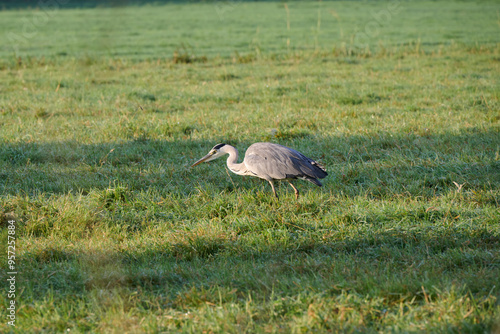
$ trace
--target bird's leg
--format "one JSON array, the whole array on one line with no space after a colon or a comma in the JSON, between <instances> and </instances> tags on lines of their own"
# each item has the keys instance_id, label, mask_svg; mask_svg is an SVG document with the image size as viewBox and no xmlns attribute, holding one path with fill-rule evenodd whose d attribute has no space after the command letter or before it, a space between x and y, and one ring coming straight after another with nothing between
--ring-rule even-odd
<instances>
[{"instance_id":1,"label":"bird's leg","mask_svg":"<svg viewBox=\"0 0 500 334\"><path fill-rule=\"evenodd\" d=\"M267 181L270 183L273 193L275 196L278 201L279 199L279 198L276 192L274 185L272 181Z\"/></svg>"},{"instance_id":2,"label":"bird's leg","mask_svg":"<svg viewBox=\"0 0 500 334\"><path fill-rule=\"evenodd\" d=\"M294 190L296 199L298 199L299 195L299 192L297 188L290 182L288 182L290 185Z\"/></svg>"}]
</instances>

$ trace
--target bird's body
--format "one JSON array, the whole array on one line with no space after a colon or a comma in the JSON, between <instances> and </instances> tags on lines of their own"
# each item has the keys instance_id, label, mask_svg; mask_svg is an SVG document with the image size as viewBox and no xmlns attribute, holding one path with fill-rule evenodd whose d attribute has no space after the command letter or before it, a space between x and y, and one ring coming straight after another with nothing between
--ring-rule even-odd
<instances>
[{"instance_id":1,"label":"bird's body","mask_svg":"<svg viewBox=\"0 0 500 334\"><path fill-rule=\"evenodd\" d=\"M323 178L328 175L324 168L315 161L305 156L301 153L293 149L278 144L270 143L255 143L248 148L242 163L238 163L238 153L237 149L230 145L224 144L218 144L204 157L192 165L192 167L204 162L213 160L223 155L228 154L227 165L230 171L239 175L248 175L261 178L268 181L272 188L274 195L278 197L275 190L273 180L284 180L288 181L294 190L298 199L299 192L291 182L294 179L303 179L322 187L322 185L318 178Z\"/></svg>"}]
</instances>

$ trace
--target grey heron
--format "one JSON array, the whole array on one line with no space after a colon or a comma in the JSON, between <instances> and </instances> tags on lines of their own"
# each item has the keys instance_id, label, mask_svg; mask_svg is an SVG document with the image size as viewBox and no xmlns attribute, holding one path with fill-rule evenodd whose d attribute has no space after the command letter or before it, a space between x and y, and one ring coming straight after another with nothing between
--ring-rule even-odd
<instances>
[{"instance_id":1,"label":"grey heron","mask_svg":"<svg viewBox=\"0 0 500 334\"><path fill-rule=\"evenodd\" d=\"M278 144L263 142L252 144L247 150L244 159L242 163L237 163L238 159L238 152L236 148L230 145L224 144L219 144L213 147L208 154L194 163L191 167L198 165L203 162L211 161L228 154L227 165L230 171L239 175L247 175L261 178L268 181L276 198L278 198L273 181L276 180L286 180L294 190L297 200L299 196L299 191L290 181L294 179L304 179L318 186L322 186L321 182L317 178L322 179L328 175L325 169L318 163L295 150Z\"/></svg>"}]
</instances>

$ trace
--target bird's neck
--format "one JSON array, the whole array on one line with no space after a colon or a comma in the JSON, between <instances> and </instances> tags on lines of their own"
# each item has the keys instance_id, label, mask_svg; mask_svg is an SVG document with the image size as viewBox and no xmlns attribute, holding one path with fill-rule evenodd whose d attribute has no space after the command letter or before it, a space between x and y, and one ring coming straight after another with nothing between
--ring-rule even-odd
<instances>
[{"instance_id":1,"label":"bird's neck","mask_svg":"<svg viewBox=\"0 0 500 334\"><path fill-rule=\"evenodd\" d=\"M234 173L240 175L246 175L247 171L246 166L242 163L237 163L238 159L238 152L236 148L232 146L228 145L226 145L221 149L223 149L225 153L229 154L229 156L227 159L227 165L230 170Z\"/></svg>"}]
</instances>

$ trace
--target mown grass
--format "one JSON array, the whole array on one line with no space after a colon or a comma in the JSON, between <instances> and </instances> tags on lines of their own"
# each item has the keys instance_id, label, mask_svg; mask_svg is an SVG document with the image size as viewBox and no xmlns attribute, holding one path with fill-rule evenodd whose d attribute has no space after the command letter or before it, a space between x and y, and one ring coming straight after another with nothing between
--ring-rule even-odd
<instances>
[{"instance_id":1,"label":"mown grass","mask_svg":"<svg viewBox=\"0 0 500 334\"><path fill-rule=\"evenodd\" d=\"M256 3L252 1L210 1L199 3L171 3L159 5L154 2L141 6L123 6L141 1L101 1L118 7L67 9L61 3L66 1L55 1L37 10L0 10L0 19L3 32L0 36L0 59L4 62L17 62L17 57L56 58L63 59L77 57L86 62L92 62L102 57L121 58L139 60L171 57L176 51L182 60L200 60L217 57L234 57L244 61L272 54L284 54L309 50L335 50L350 53L368 52L392 52L395 47L401 48L417 46L423 50L438 49L443 46L464 45L474 48L498 43L498 4L494 1L453 1L445 3L430 1L402 1L384 2L362 1L323 1L311 3L304 1L293 1L284 6L283 2ZM88 1L71 1L66 4L73 7L80 3L84 7Z\"/></svg>"},{"instance_id":2,"label":"mown grass","mask_svg":"<svg viewBox=\"0 0 500 334\"><path fill-rule=\"evenodd\" d=\"M232 23L204 15L217 4L186 4L58 11L39 32L41 36L55 24L62 27L46 38L55 44L44 49L36 38L14 58L9 52L0 54L0 191L2 240L6 240L8 217L17 218L18 313L16 329L1 321L2 332L264 332L491 332L498 328L500 260L500 187L499 87L500 59L495 12L496 2L411 2L365 46L349 44L356 27L363 27L373 10L384 10L386 3L356 2L289 3L291 30L286 30L286 10L282 3L238 3L230 9ZM235 145L242 153L252 142L271 141L293 147L325 164L329 172L322 188L298 182L301 197L297 202L290 187L279 185L280 201L276 202L264 181L232 175L221 160L191 169L187 167L219 141ZM75 30L76 18L105 16L116 11L126 14L127 25L110 33L109 52L98 45L64 43L67 34L105 36L100 29ZM168 35L172 45L164 47L152 26L173 10L174 26L198 18L197 25L183 26L178 39ZM0 25L7 30L16 19L32 15L31 10L1 11ZM419 18L461 36L455 40L412 23ZM252 36L242 32L249 27L263 27L259 51ZM280 12L282 23L264 19ZM310 29L318 23L318 7L322 19L319 32ZM138 34L138 39L122 40L128 34ZM230 38L217 39L210 36L224 33ZM9 302L5 293L1 297L3 307ZM214 20L212 25L200 25L203 20ZM329 14L337 21L325 23ZM444 17L436 12L446 7Z\"/></svg>"}]
</instances>

